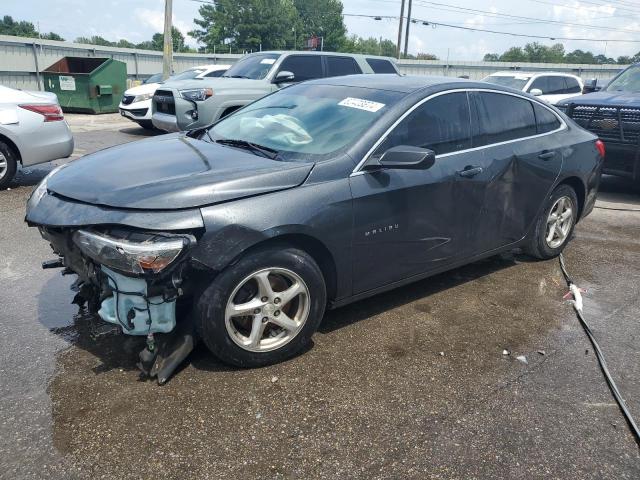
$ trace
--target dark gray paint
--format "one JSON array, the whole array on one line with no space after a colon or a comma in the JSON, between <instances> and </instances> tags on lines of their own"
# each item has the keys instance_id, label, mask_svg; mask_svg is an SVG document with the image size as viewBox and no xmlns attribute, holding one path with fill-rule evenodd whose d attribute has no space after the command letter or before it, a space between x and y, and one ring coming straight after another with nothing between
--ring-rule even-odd
<instances>
[{"instance_id":1,"label":"dark gray paint","mask_svg":"<svg viewBox=\"0 0 640 480\"><path fill-rule=\"evenodd\" d=\"M597 190L601 163L594 145L595 137L558 112L568 125L565 130L538 137L441 157L427 170L386 170L350 175L357 163L393 123L416 102L436 92L452 89L487 89L516 93L509 89L461 80L423 79L379 75L374 77L355 76L320 80L315 84L375 85L406 92L406 96L345 153L333 159L315 164L273 162L241 151L175 135L108 150L74 163L51 178L50 189L84 201L147 209L158 220L168 213L152 211L157 208L201 205L204 231L191 255L193 261L219 271L249 249L265 241L279 239L326 253L325 271L335 276L330 293L334 306L521 245L528 235L548 193L560 182L569 181L587 201L581 214L591 211ZM48 195L37 205L30 205L27 220L36 225L78 225L98 223L81 211L55 211ZM142 228L140 219L132 220L132 210L102 208L100 223L118 223ZM482 175L463 179L455 173L468 165L483 165ZM538 159L538 153L552 149L558 154L549 160ZM105 161L119 162L110 178ZM171 229L158 222L156 229ZM91 173L101 171L92 182ZM118 196L107 190L118 189ZM68 215L80 217L63 220Z\"/></svg>"}]
</instances>

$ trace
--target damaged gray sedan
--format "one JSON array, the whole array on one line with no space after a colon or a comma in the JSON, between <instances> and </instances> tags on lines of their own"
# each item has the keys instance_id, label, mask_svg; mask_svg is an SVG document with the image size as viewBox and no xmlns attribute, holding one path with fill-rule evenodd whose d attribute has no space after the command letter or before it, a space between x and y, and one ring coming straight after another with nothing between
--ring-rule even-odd
<instances>
[{"instance_id":1,"label":"damaged gray sedan","mask_svg":"<svg viewBox=\"0 0 640 480\"><path fill-rule=\"evenodd\" d=\"M205 129L158 137L100 151L56 169L38 185L28 202L26 219L51 245L58 257L44 264L78 274L76 301L129 335L147 336L147 346L140 354L140 368L163 384L200 338L219 359L239 367L265 366L293 356L308 345L327 307L332 308L504 251L521 248L539 259L557 256L569 241L575 224L593 209L604 155L604 145L557 110L521 92L475 82L442 78L359 75L312 81L277 91Z\"/></svg>"}]
</instances>

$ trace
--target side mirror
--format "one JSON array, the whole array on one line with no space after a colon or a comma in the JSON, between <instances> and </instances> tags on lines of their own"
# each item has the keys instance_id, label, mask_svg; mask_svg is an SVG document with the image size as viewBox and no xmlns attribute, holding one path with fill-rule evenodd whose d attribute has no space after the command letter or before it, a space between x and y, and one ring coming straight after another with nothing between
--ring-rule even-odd
<instances>
[{"instance_id":1,"label":"side mirror","mask_svg":"<svg viewBox=\"0 0 640 480\"><path fill-rule=\"evenodd\" d=\"M434 151L427 149L412 146L400 145L389 149L379 158L379 164L383 167L393 169L427 169L434 165L436 155Z\"/></svg>"},{"instance_id":2,"label":"side mirror","mask_svg":"<svg viewBox=\"0 0 640 480\"><path fill-rule=\"evenodd\" d=\"M597 85L597 80L598 79L594 78L590 80L591 81L585 83L583 87L582 93L585 94L594 92L600 90L600 89Z\"/></svg>"},{"instance_id":3,"label":"side mirror","mask_svg":"<svg viewBox=\"0 0 640 480\"><path fill-rule=\"evenodd\" d=\"M543 94L542 90L535 88L530 90L530 94L534 96L539 96L543 95Z\"/></svg>"},{"instance_id":4,"label":"side mirror","mask_svg":"<svg viewBox=\"0 0 640 480\"><path fill-rule=\"evenodd\" d=\"M276 74L273 83L281 83L290 82L294 81L295 77L294 73L289 71L281 71Z\"/></svg>"}]
</instances>

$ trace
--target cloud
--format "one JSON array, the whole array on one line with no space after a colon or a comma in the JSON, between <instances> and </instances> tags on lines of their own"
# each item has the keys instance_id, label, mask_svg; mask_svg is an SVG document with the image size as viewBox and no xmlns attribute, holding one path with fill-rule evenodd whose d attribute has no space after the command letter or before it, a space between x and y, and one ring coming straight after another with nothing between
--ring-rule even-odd
<instances>
[{"instance_id":1,"label":"cloud","mask_svg":"<svg viewBox=\"0 0 640 480\"><path fill-rule=\"evenodd\" d=\"M134 11L134 15L141 24L151 28L156 32L164 32L164 10L160 9L156 10L147 8L136 8ZM176 18L175 13L172 16L172 24L185 36L187 40L189 39L188 32L193 29L193 25Z\"/></svg>"}]
</instances>

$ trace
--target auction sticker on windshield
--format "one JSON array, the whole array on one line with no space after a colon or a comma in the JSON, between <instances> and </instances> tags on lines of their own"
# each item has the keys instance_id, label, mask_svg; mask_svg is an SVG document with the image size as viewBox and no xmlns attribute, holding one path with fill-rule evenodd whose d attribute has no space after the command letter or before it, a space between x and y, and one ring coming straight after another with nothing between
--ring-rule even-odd
<instances>
[{"instance_id":1,"label":"auction sticker on windshield","mask_svg":"<svg viewBox=\"0 0 640 480\"><path fill-rule=\"evenodd\" d=\"M371 112L376 112L385 106L385 104L368 100L355 98L351 97L348 97L338 103L338 105L353 108L359 109Z\"/></svg>"}]
</instances>

